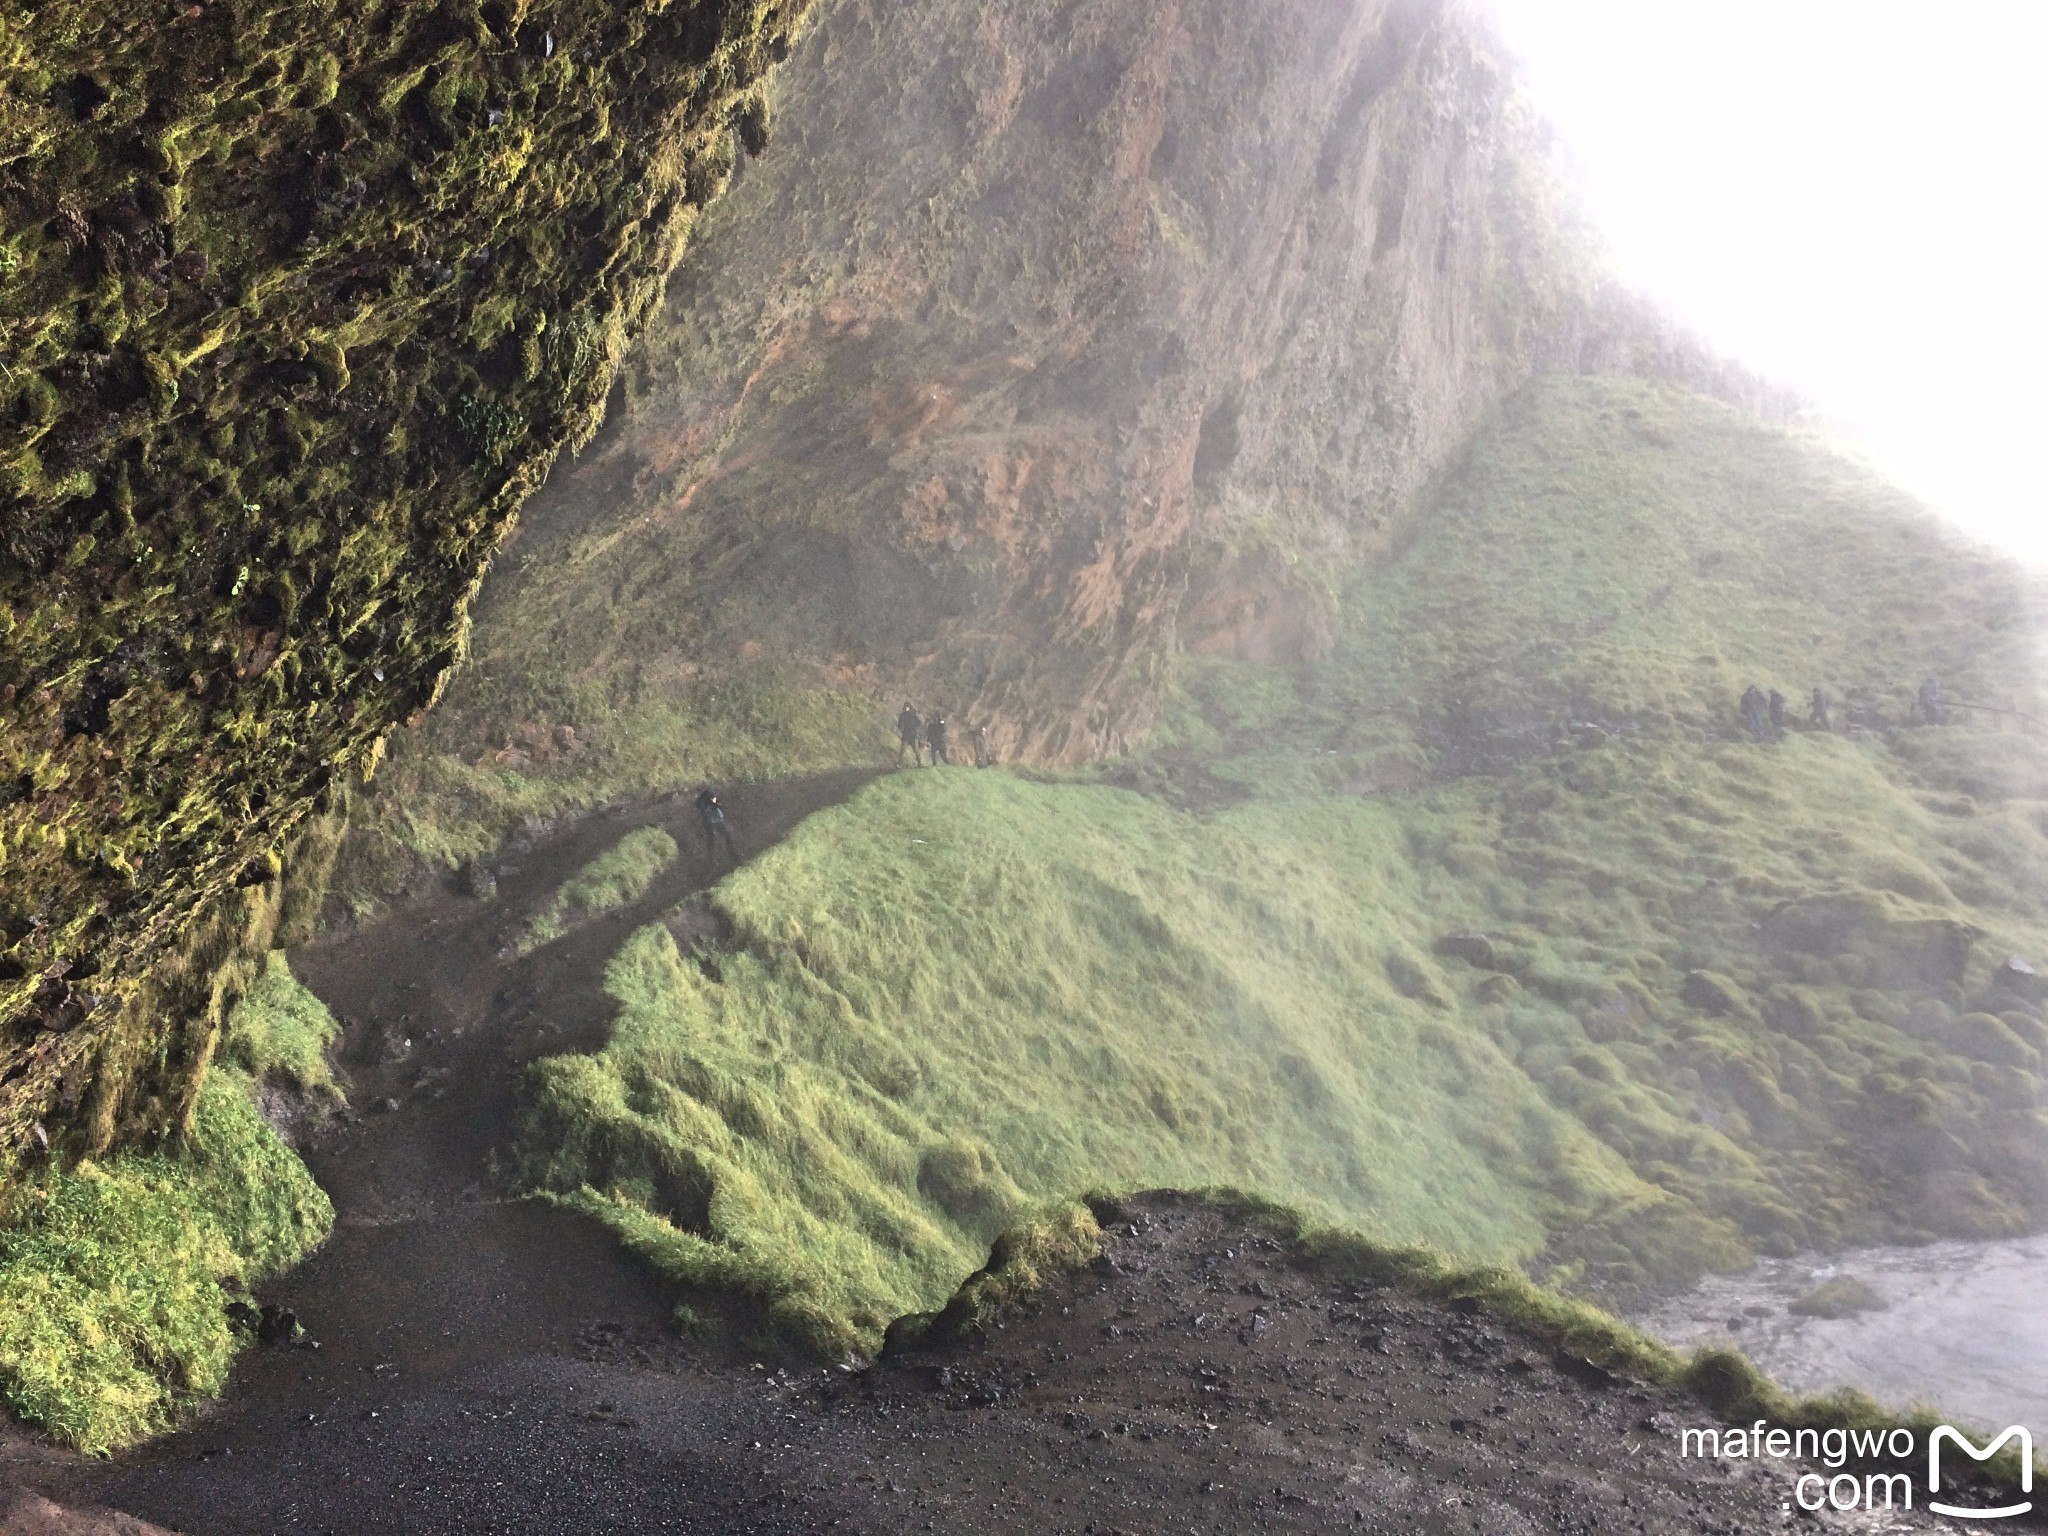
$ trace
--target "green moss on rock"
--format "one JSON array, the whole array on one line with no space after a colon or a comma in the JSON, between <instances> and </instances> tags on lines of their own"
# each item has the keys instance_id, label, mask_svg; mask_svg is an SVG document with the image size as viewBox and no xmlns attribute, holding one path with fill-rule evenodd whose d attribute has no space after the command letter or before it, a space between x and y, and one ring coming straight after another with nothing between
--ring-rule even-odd
<instances>
[{"instance_id":1,"label":"green moss on rock","mask_svg":"<svg viewBox=\"0 0 2048 1536\"><path fill-rule=\"evenodd\" d=\"M558 451L591 435L626 341L654 305L698 213L731 173L735 124L755 122L762 77L785 54L808 0L566 1L540 14L518 0L225 0L187 11L55 0L0 17L0 653L0 1174L45 1132L88 1152L188 1121L219 1025L221 993L206 965L262 955L278 918L236 906L274 848L344 776L373 767L384 732L429 704L464 647L466 607L492 551ZM237 943L192 937L203 913Z\"/></svg>"},{"instance_id":2,"label":"green moss on rock","mask_svg":"<svg viewBox=\"0 0 2048 1536\"><path fill-rule=\"evenodd\" d=\"M130 1153L65 1171L42 1169L12 1190L13 1218L0 1225L0 1402L82 1450L102 1452L167 1427L181 1403L219 1390L239 1343L224 1309L232 1293L294 1263L328 1233L333 1208L302 1165L250 1105L248 1078L226 1069L211 1076L200 1096L192 1130L172 1155Z\"/></svg>"}]
</instances>

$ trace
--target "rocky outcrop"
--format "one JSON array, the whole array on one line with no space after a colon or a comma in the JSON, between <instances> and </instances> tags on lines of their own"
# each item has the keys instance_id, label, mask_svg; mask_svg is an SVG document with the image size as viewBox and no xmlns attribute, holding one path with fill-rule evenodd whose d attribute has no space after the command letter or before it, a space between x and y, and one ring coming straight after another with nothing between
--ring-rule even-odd
<instances>
[{"instance_id":1,"label":"rocky outcrop","mask_svg":"<svg viewBox=\"0 0 2048 1536\"><path fill-rule=\"evenodd\" d=\"M542 493L525 515L524 545L493 580L479 629L480 690L569 676L624 697L686 696L745 660L783 658L805 676L889 701L904 692L989 724L1003 757L1069 763L1121 750L1148 730L1171 657L1182 649L1282 661L1315 654L1330 638L1332 576L1396 538L1405 507L1492 402L1538 368L1644 369L1763 397L1599 277L1552 178L1546 141L1485 26L1458 0L1293 0L1251 8L1210 0L998 6L911 0L831 9L785 73L772 162L746 166L629 370L629 405L601 449ZM476 719L442 738L458 751L486 750L524 722L479 690L461 699Z\"/></svg>"},{"instance_id":2,"label":"rocky outcrop","mask_svg":"<svg viewBox=\"0 0 2048 1536\"><path fill-rule=\"evenodd\" d=\"M169 1536L159 1528L125 1514L99 1509L65 1508L32 1493L0 1491L0 1536Z\"/></svg>"}]
</instances>

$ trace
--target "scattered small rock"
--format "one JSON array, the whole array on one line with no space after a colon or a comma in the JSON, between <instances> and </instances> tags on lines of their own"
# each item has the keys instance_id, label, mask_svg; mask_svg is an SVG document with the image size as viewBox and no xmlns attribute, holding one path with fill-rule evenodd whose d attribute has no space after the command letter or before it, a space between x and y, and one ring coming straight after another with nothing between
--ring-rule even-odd
<instances>
[{"instance_id":1,"label":"scattered small rock","mask_svg":"<svg viewBox=\"0 0 2048 1536\"><path fill-rule=\"evenodd\" d=\"M1588 1386L1607 1388L1618 1384L1620 1378L1604 1366L1564 1349L1558 1349L1554 1357L1554 1364L1561 1373Z\"/></svg>"}]
</instances>

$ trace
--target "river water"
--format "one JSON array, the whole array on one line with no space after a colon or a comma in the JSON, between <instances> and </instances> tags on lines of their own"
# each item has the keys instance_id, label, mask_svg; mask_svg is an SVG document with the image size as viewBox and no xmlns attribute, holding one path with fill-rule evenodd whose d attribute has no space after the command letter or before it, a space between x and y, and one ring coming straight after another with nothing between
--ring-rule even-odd
<instances>
[{"instance_id":1,"label":"river water","mask_svg":"<svg viewBox=\"0 0 2048 1536\"><path fill-rule=\"evenodd\" d=\"M1644 1331L1684 1349L1712 1342L1736 1346L1783 1387L1802 1395L1851 1385L1890 1407L1931 1406L1957 1421L1994 1429L2020 1423L2048 1437L2048 1235L2015 1240L1858 1249L1826 1259L1766 1260L1740 1274L1717 1276L1630 1319ZM1796 1315L1787 1306L1826 1282L1844 1278L1865 1282L1887 1305L1838 1320Z\"/></svg>"}]
</instances>

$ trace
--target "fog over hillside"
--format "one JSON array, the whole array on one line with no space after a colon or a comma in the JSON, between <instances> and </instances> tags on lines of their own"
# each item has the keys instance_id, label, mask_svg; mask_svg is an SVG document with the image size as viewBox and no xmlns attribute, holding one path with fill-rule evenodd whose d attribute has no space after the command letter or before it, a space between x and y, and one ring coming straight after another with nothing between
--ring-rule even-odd
<instances>
[{"instance_id":1,"label":"fog over hillside","mask_svg":"<svg viewBox=\"0 0 2048 1536\"><path fill-rule=\"evenodd\" d=\"M1556 38L1472 0L822 0L817 6L638 0L228 1L124 28L55 0L0 23L0 326L27 349L0 381L8 505L0 533L0 1347L0 1480L183 1529L642 1529L983 1528L984 1507L1038 1528L1414 1529L1459 1498L1519 1529L1566 1530L1581 1506L1729 1530L1780 1517L1803 1476L1900 1477L1920 1451L1709 1470L1688 1464L1681 1419L1924 1435L1934 1422L1852 1394L1792 1399L1735 1350L1771 1346L1800 1391L1964 1382L1969 1351L1852 1377L1809 1367L1827 1340L1881 1341L1883 1307L1956 1273L2017 1274L2048 1218L2048 586L1829 436L1809 381L1641 280L1563 134L1624 102L1661 133L1675 108L1617 86L1546 119ZM1559 1470L1537 1490L1463 1460L1494 1423ZM1627 1465L1573 1426L1628 1420L1652 1450ZM1995 1502L2011 1456L1955 1496Z\"/></svg>"}]
</instances>

